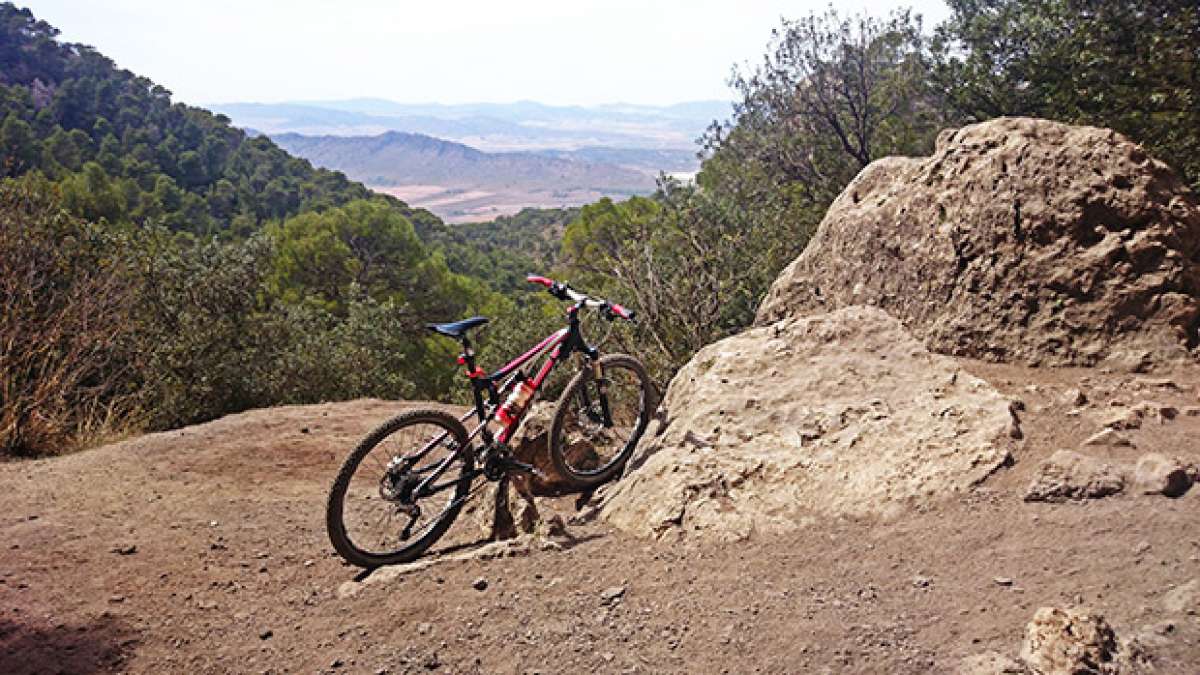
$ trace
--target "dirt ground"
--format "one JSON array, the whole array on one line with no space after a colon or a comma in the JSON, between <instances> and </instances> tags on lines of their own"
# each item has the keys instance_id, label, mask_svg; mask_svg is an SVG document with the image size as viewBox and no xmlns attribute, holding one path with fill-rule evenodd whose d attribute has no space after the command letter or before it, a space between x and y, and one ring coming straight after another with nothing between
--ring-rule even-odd
<instances>
[{"instance_id":1,"label":"dirt ground","mask_svg":"<svg viewBox=\"0 0 1200 675\"><path fill-rule=\"evenodd\" d=\"M322 523L325 493L343 456L369 429L404 407L397 403L362 401L255 411L59 458L0 466L0 673L107 672L624 673L953 672L963 657L992 649L1015 656L1026 623L1040 605L1074 606L1101 612L1124 640L1138 635L1161 673L1198 672L1200 617L1166 612L1163 599L1171 590L1200 577L1200 486L1178 499L1129 493L1084 503L1025 503L1021 498L1040 461L1059 448L1075 448L1096 430L1113 404L1151 400L1184 409L1200 405L1197 368L1133 376L1078 369L1034 369L963 362L965 367L1025 404L1020 423L1027 439L1015 462L974 492L888 522L838 520L779 536L725 544L637 540L596 522L571 526L567 549L484 561L448 562L340 597L337 588L361 575L331 552ZM1183 414L1127 433L1138 449L1088 450L1125 462L1150 449L1200 462L1200 417ZM1077 387L1092 401L1077 414L1063 395Z\"/></svg>"}]
</instances>

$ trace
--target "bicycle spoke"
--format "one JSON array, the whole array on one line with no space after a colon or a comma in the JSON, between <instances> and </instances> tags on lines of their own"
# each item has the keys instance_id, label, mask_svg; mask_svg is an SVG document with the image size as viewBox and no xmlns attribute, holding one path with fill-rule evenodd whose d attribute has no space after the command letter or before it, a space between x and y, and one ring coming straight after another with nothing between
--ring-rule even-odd
<instances>
[{"instance_id":1,"label":"bicycle spoke","mask_svg":"<svg viewBox=\"0 0 1200 675\"><path fill-rule=\"evenodd\" d=\"M445 519L455 500L454 488L460 479L444 480L438 486L447 489L432 493L419 491L416 485L441 467L443 471L460 472L463 460L451 449L455 436L434 422L403 427L382 439L359 460L358 469L350 478L342 504L342 519L346 538L357 548L373 555L389 555L406 547L404 533L419 539ZM403 470L406 463L393 462L397 457L418 458L407 473ZM404 518L397 518L401 510L409 511Z\"/></svg>"}]
</instances>

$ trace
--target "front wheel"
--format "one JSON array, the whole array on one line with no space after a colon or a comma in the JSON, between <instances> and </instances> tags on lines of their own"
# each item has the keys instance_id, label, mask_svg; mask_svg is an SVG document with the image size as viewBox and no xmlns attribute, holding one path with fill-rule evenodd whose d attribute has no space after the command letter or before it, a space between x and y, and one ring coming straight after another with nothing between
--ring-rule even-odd
<instances>
[{"instance_id":1,"label":"front wheel","mask_svg":"<svg viewBox=\"0 0 1200 675\"><path fill-rule=\"evenodd\" d=\"M460 511L468 495L474 474L467 432L460 421L447 413L435 410L416 410L404 413L386 422L369 434L347 457L334 482L328 498L326 516L327 529L333 548L350 563L367 568L412 561L423 553L446 532Z\"/></svg>"},{"instance_id":2,"label":"front wheel","mask_svg":"<svg viewBox=\"0 0 1200 675\"><path fill-rule=\"evenodd\" d=\"M622 354L603 356L599 361L602 378L598 382L590 365L584 367L569 383L559 399L556 412L550 428L550 457L556 469L561 475L581 488L595 487L616 475L631 455L648 423L653 391L644 366L634 357Z\"/></svg>"}]
</instances>

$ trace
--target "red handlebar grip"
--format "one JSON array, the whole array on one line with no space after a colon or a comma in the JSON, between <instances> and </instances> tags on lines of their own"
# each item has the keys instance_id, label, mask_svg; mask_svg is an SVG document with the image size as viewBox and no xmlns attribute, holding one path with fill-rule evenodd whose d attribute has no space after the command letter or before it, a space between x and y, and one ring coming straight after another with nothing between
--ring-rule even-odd
<instances>
[{"instance_id":1,"label":"red handlebar grip","mask_svg":"<svg viewBox=\"0 0 1200 675\"><path fill-rule=\"evenodd\" d=\"M620 305L615 303L611 303L610 306L613 312L622 318L628 320L630 320L633 314L627 309Z\"/></svg>"},{"instance_id":2,"label":"red handlebar grip","mask_svg":"<svg viewBox=\"0 0 1200 675\"><path fill-rule=\"evenodd\" d=\"M527 282L533 283L540 284L548 288L554 284L553 280L542 276L534 275L530 275L526 277Z\"/></svg>"}]
</instances>

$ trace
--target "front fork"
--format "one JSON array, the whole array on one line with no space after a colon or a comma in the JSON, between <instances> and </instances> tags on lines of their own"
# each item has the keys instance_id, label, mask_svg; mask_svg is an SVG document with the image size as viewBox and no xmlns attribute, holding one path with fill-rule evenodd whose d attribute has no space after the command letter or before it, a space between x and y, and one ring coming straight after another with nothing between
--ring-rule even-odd
<instances>
[{"instance_id":1,"label":"front fork","mask_svg":"<svg viewBox=\"0 0 1200 675\"><path fill-rule=\"evenodd\" d=\"M611 428L613 424L608 396L608 382L605 378L598 353L594 356L589 356L591 362L593 377L597 384L597 389L602 418L602 422L606 428ZM581 392L584 399L585 408L590 408L585 387Z\"/></svg>"}]
</instances>

